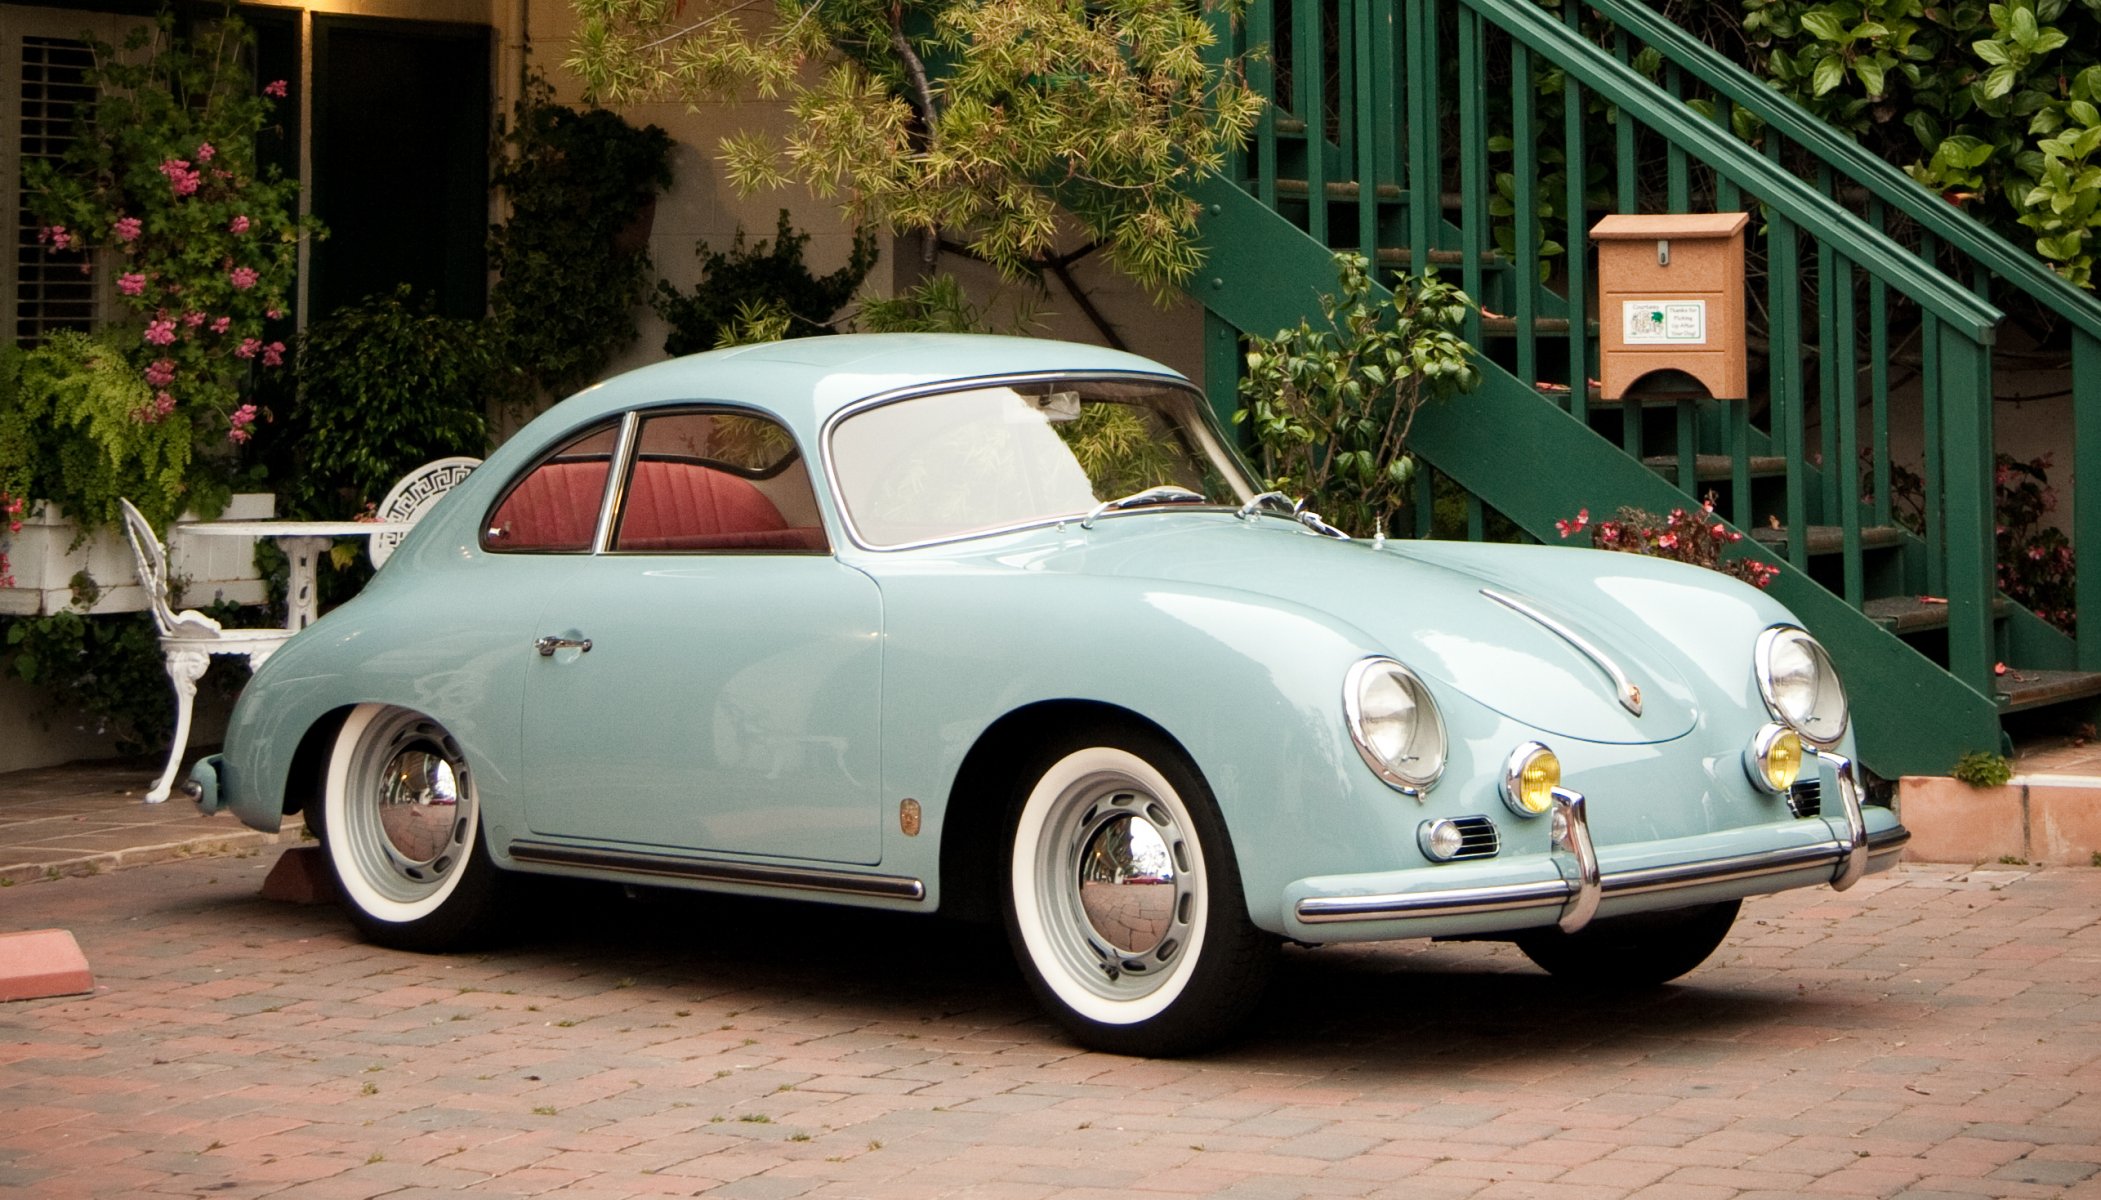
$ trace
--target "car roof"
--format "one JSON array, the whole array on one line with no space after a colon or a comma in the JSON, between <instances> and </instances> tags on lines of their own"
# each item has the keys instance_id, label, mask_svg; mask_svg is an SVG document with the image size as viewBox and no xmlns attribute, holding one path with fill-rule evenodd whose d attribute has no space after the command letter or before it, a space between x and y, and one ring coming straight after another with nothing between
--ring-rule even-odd
<instances>
[{"instance_id":1,"label":"car roof","mask_svg":"<svg viewBox=\"0 0 2101 1200\"><path fill-rule=\"evenodd\" d=\"M771 411L805 434L812 434L839 409L872 396L978 378L1041 372L1129 372L1183 379L1177 372L1147 358L1106 348L1052 340L992 334L842 334L735 347L683 357L632 371L584 390L545 414L567 428L639 405L706 400L748 404Z\"/></svg>"}]
</instances>

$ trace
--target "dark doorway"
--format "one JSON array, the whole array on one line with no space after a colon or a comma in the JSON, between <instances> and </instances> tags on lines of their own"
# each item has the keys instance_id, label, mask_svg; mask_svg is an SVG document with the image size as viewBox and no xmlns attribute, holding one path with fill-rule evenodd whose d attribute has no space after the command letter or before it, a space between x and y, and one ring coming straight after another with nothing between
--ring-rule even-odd
<instances>
[{"instance_id":1,"label":"dark doorway","mask_svg":"<svg viewBox=\"0 0 2101 1200\"><path fill-rule=\"evenodd\" d=\"M446 316L479 317L486 303L487 164L491 99L491 34L483 27L318 16L314 17L312 180L313 210L330 232L312 252L308 295L315 318L407 282L419 298L432 297Z\"/></svg>"}]
</instances>

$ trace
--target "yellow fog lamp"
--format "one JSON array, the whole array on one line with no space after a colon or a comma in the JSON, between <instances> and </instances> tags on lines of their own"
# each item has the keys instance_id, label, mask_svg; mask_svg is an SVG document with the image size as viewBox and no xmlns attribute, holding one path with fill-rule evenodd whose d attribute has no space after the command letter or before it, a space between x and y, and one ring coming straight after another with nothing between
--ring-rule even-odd
<instances>
[{"instance_id":1,"label":"yellow fog lamp","mask_svg":"<svg viewBox=\"0 0 2101 1200\"><path fill-rule=\"evenodd\" d=\"M1760 728L1745 753L1745 765L1747 774L1755 785L1773 794L1784 794L1791 788L1802 770L1804 754L1801 738L1795 731L1777 723L1769 723Z\"/></svg>"},{"instance_id":2,"label":"yellow fog lamp","mask_svg":"<svg viewBox=\"0 0 2101 1200\"><path fill-rule=\"evenodd\" d=\"M1512 811L1523 817L1538 817L1552 808L1554 791L1561 783L1561 766L1556 755L1541 743L1528 741L1518 746L1506 760L1500 789L1503 800Z\"/></svg>"}]
</instances>

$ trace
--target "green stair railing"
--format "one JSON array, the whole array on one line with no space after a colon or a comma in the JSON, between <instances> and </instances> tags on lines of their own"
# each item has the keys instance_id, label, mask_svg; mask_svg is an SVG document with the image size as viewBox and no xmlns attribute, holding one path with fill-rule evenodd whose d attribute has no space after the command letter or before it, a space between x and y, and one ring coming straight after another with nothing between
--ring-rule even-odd
<instances>
[{"instance_id":1,"label":"green stair railing","mask_svg":"<svg viewBox=\"0 0 2101 1200\"><path fill-rule=\"evenodd\" d=\"M1252 0L1241 23L1220 22L1222 53L1251 55L1247 79L1272 102L1249 146L1202 190L1213 260L1193 289L1208 308L1207 361L1216 403L1231 406L1240 336L1294 324L1334 282L1329 251L1354 248L1387 269L1453 271L1485 310L1468 321L1487 378L1481 391L1424 414L1415 442L1427 461L1469 490L1469 532L1479 537L1485 503L1540 540L1580 507L1666 509L1711 487L1726 494L1721 511L1785 568L1774 588L1832 648L1856 687L1882 703L1862 706L1863 755L1881 772L1944 770L1958 749L1996 749L2005 684L1994 665L2012 660L2045 675L2052 697L2100 690L2101 631L2075 642L1997 595L1992 504L1995 297L2008 297L2068 329L2075 391L2101 385L2101 306L1632 0L1592 2L1589 22L1521 0ZM1604 211L1752 211L1754 291L1764 337L1754 396L1606 403L1595 396L1595 298L1588 228ZM1892 509L1894 447L1905 426L1922 453L1927 503L1923 529L1902 529ZM1613 166L1604 196L1582 169L1597 147ZM2079 505L2074 541L2101 519L2101 503ZM2101 441L2101 420L2080 420L2075 451ZM2097 582L2079 588L2081 614L2101 600ZM1542 194L1540 181L1558 169L1562 185Z\"/></svg>"}]
</instances>

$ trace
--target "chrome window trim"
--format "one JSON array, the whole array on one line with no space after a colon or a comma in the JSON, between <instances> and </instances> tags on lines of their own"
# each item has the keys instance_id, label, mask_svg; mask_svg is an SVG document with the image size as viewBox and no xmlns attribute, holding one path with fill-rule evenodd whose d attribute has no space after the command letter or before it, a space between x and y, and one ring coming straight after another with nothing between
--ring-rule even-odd
<instances>
[{"instance_id":1,"label":"chrome window trim","mask_svg":"<svg viewBox=\"0 0 2101 1200\"><path fill-rule=\"evenodd\" d=\"M956 543L1027 530L1060 526L1086 514L1078 512L903 543L879 545L864 539L841 489L833 448L834 436L841 423L866 411L907 400L992 387L1071 381L1075 383L1104 382L1145 384L1184 392L1193 397L1198 436L1218 460L1228 464L1239 478L1226 481L1249 495L1254 494L1254 478L1218 428L1206 395L1185 377L1136 371L1092 370L1023 372L919 384L878 393L842 406L824 421L818 437L826 488L841 526L854 548L873 553L888 553ZM1175 511L1233 511L1233 505L1176 506Z\"/></svg>"},{"instance_id":2,"label":"chrome window trim","mask_svg":"<svg viewBox=\"0 0 2101 1200\"><path fill-rule=\"evenodd\" d=\"M578 438L594 433L602 427L614 427L616 444L608 454L609 482L620 451L620 428L629 414L623 413L617 418L601 413L551 438L526 467L515 472L500 488L481 516L475 535L475 548L482 553L501 555L591 555L597 543L598 524L594 524L592 545L578 549L512 549L489 545L490 522L523 481L551 461L565 447ZM599 517L604 517L604 493L602 489Z\"/></svg>"},{"instance_id":3,"label":"chrome window trim","mask_svg":"<svg viewBox=\"0 0 2101 1200\"><path fill-rule=\"evenodd\" d=\"M631 409L622 414L620 428L612 454L609 473L602 495L591 553L595 556L602 556L608 553L613 532L613 520L625 493L627 479L635 450L640 420L638 411Z\"/></svg>"}]
</instances>

